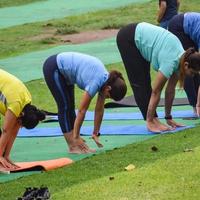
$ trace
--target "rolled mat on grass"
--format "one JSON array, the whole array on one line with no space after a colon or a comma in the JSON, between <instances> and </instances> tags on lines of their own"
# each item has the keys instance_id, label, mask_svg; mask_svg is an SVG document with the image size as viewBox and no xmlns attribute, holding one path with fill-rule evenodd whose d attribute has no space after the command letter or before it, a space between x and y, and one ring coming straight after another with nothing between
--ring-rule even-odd
<instances>
[{"instance_id":1,"label":"rolled mat on grass","mask_svg":"<svg viewBox=\"0 0 200 200\"><path fill-rule=\"evenodd\" d=\"M140 112L127 112L121 113L123 112L107 112L105 111L104 113L103 120L139 120L144 118ZM186 110L172 111L172 114L173 118L194 118L196 117L195 113L191 110ZM46 119L42 122L46 123L49 122L53 122L58 121L58 115L57 117L56 113L51 113L46 111L47 115ZM94 120L94 112L91 111L87 111L85 118L85 121L89 121ZM160 111L159 110L158 115L160 119L164 119L165 115L166 114L162 111Z\"/></svg>"},{"instance_id":2,"label":"rolled mat on grass","mask_svg":"<svg viewBox=\"0 0 200 200\"><path fill-rule=\"evenodd\" d=\"M106 103L104 106L106 108L124 107L137 107L137 105L134 97L133 95L131 96L126 97L119 101L115 101ZM188 105L189 103L187 98L175 98L173 102L173 106L175 106ZM160 101L158 106L164 106L165 103L163 97Z\"/></svg>"},{"instance_id":3,"label":"rolled mat on grass","mask_svg":"<svg viewBox=\"0 0 200 200\"><path fill-rule=\"evenodd\" d=\"M20 167L20 168L10 171L10 173L24 172L27 171L48 171L56 169L73 163L73 160L72 160L68 158L60 158L58 159L49 160L41 161L23 162L19 162L15 163L16 165ZM1 172L1 167L0 170Z\"/></svg>"},{"instance_id":4,"label":"rolled mat on grass","mask_svg":"<svg viewBox=\"0 0 200 200\"><path fill-rule=\"evenodd\" d=\"M103 125L101 129L101 135L151 135L155 134L155 133L148 131L145 125L120 125L122 126L116 125L117 126L109 125ZM31 130L28 130L24 128L21 129L18 135L18 137L50 137L61 136L63 135L61 130L60 127L49 127L47 128L35 128ZM81 129L81 135L87 136L91 134L93 130L93 126L83 126ZM160 132L163 134L167 133L171 133L183 130L190 128L192 128L195 126L183 126L185 127L176 128L176 129L172 131Z\"/></svg>"}]
</instances>

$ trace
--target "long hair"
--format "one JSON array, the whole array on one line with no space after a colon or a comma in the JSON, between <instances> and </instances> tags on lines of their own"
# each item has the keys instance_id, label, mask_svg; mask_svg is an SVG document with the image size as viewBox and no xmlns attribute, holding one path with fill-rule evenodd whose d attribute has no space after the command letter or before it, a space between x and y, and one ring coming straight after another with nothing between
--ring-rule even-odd
<instances>
[{"instance_id":1,"label":"long hair","mask_svg":"<svg viewBox=\"0 0 200 200\"><path fill-rule=\"evenodd\" d=\"M179 80L179 84L180 88L182 88L184 84L184 80L186 75L185 67L184 65L186 61L188 64L188 68L192 69L197 72L199 72L200 70L200 53L196 52L194 48L190 48L188 49L187 49L185 53L184 52L182 59L181 57L180 66Z\"/></svg>"},{"instance_id":2,"label":"long hair","mask_svg":"<svg viewBox=\"0 0 200 200\"><path fill-rule=\"evenodd\" d=\"M42 111L38 109L33 105L29 104L27 104L24 108L22 112L22 116L20 117L22 124L22 126L28 129L31 129L35 127L39 122L40 121L44 120L45 118L45 113Z\"/></svg>"},{"instance_id":3,"label":"long hair","mask_svg":"<svg viewBox=\"0 0 200 200\"><path fill-rule=\"evenodd\" d=\"M127 87L124 79L122 75L119 71L115 70L111 70L113 71L110 71L108 80L107 81L104 86L110 86L111 88L110 93L110 97L116 101L118 101L122 99L125 95L127 91Z\"/></svg>"}]
</instances>

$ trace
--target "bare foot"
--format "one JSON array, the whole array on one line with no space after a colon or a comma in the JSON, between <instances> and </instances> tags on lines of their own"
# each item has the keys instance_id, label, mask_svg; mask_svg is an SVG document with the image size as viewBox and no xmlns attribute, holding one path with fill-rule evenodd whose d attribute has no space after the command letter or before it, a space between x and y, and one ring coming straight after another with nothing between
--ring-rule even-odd
<instances>
[{"instance_id":1,"label":"bare foot","mask_svg":"<svg viewBox=\"0 0 200 200\"><path fill-rule=\"evenodd\" d=\"M147 129L152 132L156 133L160 133L164 131L168 131L173 130L172 128L167 126L168 125L163 124L156 118L155 118L151 121L147 121Z\"/></svg>"},{"instance_id":2,"label":"bare foot","mask_svg":"<svg viewBox=\"0 0 200 200\"><path fill-rule=\"evenodd\" d=\"M159 118L154 118L153 121L154 121L156 125L159 129L161 132L166 131L170 131L176 129L171 127L170 127L162 123L157 119Z\"/></svg>"},{"instance_id":3,"label":"bare foot","mask_svg":"<svg viewBox=\"0 0 200 200\"><path fill-rule=\"evenodd\" d=\"M101 148L104 146L100 143L99 138L99 136L98 136L94 134L93 133L92 138L95 142L98 147Z\"/></svg>"},{"instance_id":4,"label":"bare foot","mask_svg":"<svg viewBox=\"0 0 200 200\"><path fill-rule=\"evenodd\" d=\"M167 119L167 124L175 129L175 128L179 127L183 127L186 125L179 123L175 122L173 119L169 119L168 121Z\"/></svg>"}]
</instances>

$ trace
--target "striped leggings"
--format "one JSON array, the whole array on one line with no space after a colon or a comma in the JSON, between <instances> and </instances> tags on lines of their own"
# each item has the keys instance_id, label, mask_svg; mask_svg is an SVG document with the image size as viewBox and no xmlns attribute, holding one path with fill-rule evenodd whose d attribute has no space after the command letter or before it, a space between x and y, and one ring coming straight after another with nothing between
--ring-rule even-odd
<instances>
[{"instance_id":1,"label":"striped leggings","mask_svg":"<svg viewBox=\"0 0 200 200\"><path fill-rule=\"evenodd\" d=\"M68 84L66 83L68 82L65 77L61 74L58 68L56 60L57 55L53 55L48 58L45 62L43 66L43 71L44 77L48 87L52 94L56 102L58 110L58 118L61 129L63 133L65 133L69 132L73 129L74 123L76 117L75 108L74 89L74 85Z\"/></svg>"}]
</instances>

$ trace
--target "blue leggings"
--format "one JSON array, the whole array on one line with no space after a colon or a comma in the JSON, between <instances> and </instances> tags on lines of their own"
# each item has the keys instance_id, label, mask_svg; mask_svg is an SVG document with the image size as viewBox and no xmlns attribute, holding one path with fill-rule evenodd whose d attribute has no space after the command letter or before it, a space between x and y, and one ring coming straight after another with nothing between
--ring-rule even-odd
<instances>
[{"instance_id":1,"label":"blue leggings","mask_svg":"<svg viewBox=\"0 0 200 200\"><path fill-rule=\"evenodd\" d=\"M191 47L195 48L196 51L198 51L197 43L196 45L193 40L191 40L189 36L184 32L183 24L184 18L184 14L180 14L178 15L177 15L171 19L168 26L168 30L178 37L182 44L184 49L186 50ZM189 102L191 106L196 107L198 92L199 85L200 81L200 76L197 74L192 77L187 75L184 81L184 89L188 98Z\"/></svg>"},{"instance_id":2,"label":"blue leggings","mask_svg":"<svg viewBox=\"0 0 200 200\"><path fill-rule=\"evenodd\" d=\"M74 89L74 85L70 84L68 84L68 80L61 74L58 68L56 60L57 55L53 55L48 58L45 62L43 66L43 69L44 77L48 87L50 90L57 104L58 112L58 117L59 123L63 133L70 132L73 128L76 116L75 110Z\"/></svg>"}]
</instances>

